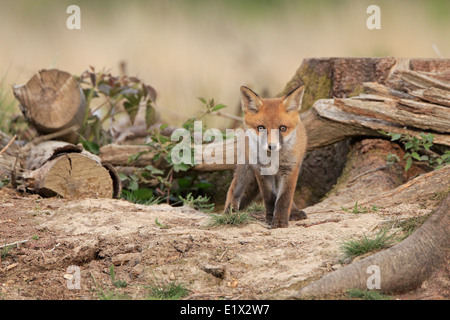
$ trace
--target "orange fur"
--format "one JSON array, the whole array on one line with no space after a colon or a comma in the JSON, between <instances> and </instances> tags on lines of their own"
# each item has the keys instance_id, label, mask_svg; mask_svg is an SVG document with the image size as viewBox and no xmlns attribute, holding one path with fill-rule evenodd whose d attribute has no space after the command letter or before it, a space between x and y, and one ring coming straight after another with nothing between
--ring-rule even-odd
<instances>
[{"instance_id":1,"label":"orange fur","mask_svg":"<svg viewBox=\"0 0 450 320\"><path fill-rule=\"evenodd\" d=\"M225 207L227 213L230 209L242 210L251 202L259 190L266 206L266 220L273 228L280 227L287 227L290 216L299 219L306 218L304 212L298 210L293 202L293 197L301 164L306 151L307 139L306 133L300 118L299 112L304 91L303 85L286 96L278 98L263 99L246 87L241 87L241 101L244 114L244 126L268 152L278 152L279 164L278 171L271 175L262 175L260 171L262 166L259 162L255 165L245 164L237 166L233 180L228 191ZM266 129L267 135L264 141L261 136ZM272 136L274 130L279 132Z\"/></svg>"}]
</instances>

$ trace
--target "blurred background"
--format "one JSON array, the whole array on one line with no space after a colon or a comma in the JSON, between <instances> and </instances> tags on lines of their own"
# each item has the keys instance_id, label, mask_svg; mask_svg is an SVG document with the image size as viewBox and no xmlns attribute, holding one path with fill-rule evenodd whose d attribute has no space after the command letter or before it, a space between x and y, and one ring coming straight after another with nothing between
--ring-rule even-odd
<instances>
[{"instance_id":1,"label":"blurred background","mask_svg":"<svg viewBox=\"0 0 450 320\"><path fill-rule=\"evenodd\" d=\"M394 56L399 57L450 58L450 0L373 1L333 0L306 1L282 0L132 0L88 1L0 0L0 120L18 108L10 89L13 84L24 84L37 70L54 67L78 75L93 65L97 71L104 69L119 75L119 63L125 62L128 75L137 76L158 90L157 107L168 123L179 124L203 107L196 97L212 98L235 109L239 100L239 87L246 84L258 92L265 90L272 95L279 93L294 74L304 58L337 56L368 57ZM381 9L381 30L370 30L366 27L367 7L376 3ZM66 23L68 18L67 7L74 4L81 8L81 30L67 30ZM210 119L210 126L224 119Z\"/></svg>"}]
</instances>

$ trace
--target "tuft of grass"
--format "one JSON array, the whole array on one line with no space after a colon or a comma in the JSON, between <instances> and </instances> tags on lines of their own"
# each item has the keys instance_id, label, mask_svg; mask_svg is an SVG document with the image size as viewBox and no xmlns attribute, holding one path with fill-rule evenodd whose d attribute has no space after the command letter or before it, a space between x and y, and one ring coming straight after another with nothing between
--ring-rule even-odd
<instances>
[{"instance_id":1,"label":"tuft of grass","mask_svg":"<svg viewBox=\"0 0 450 320\"><path fill-rule=\"evenodd\" d=\"M10 255L12 254L10 252L13 248L13 246L6 246L0 249L0 260L5 258L9 256Z\"/></svg>"},{"instance_id":2,"label":"tuft of grass","mask_svg":"<svg viewBox=\"0 0 450 320\"><path fill-rule=\"evenodd\" d=\"M0 76L0 131L1 131L12 136L11 127L11 123L12 115L14 111L16 103L15 99L9 95L10 90L6 89L5 80L5 75L2 76Z\"/></svg>"},{"instance_id":3,"label":"tuft of grass","mask_svg":"<svg viewBox=\"0 0 450 320\"><path fill-rule=\"evenodd\" d=\"M392 227L385 227L373 236L369 236L365 235L360 239L352 239L344 241L341 245L341 250L344 254L346 259L352 259L358 256L374 251L383 249L389 247L394 244L395 240L394 238L398 231L388 234Z\"/></svg>"},{"instance_id":4,"label":"tuft of grass","mask_svg":"<svg viewBox=\"0 0 450 320\"><path fill-rule=\"evenodd\" d=\"M101 300L131 300L131 296L128 295L128 294L115 291L116 290L103 289L99 287L97 289L97 295L100 301Z\"/></svg>"},{"instance_id":5,"label":"tuft of grass","mask_svg":"<svg viewBox=\"0 0 450 320\"><path fill-rule=\"evenodd\" d=\"M430 214L414 217L400 221L396 223L395 222L395 227L399 227L405 234L404 238L406 238L409 236L423 224L427 219L430 215Z\"/></svg>"},{"instance_id":6,"label":"tuft of grass","mask_svg":"<svg viewBox=\"0 0 450 320\"><path fill-rule=\"evenodd\" d=\"M250 212L248 213L257 212L263 212L265 211L265 207L263 203L253 202L245 209L245 212Z\"/></svg>"},{"instance_id":7,"label":"tuft of grass","mask_svg":"<svg viewBox=\"0 0 450 320\"><path fill-rule=\"evenodd\" d=\"M96 289L98 298L101 300L130 300L131 298L128 294L120 292L118 292L115 290L110 290L106 288L105 289L97 283L97 282L93 274L91 272L91 276L94 282ZM111 273L111 268L110 271Z\"/></svg>"},{"instance_id":8,"label":"tuft of grass","mask_svg":"<svg viewBox=\"0 0 450 320\"><path fill-rule=\"evenodd\" d=\"M9 178L5 175L0 174L0 189L5 186L9 184L10 182ZM1 127L0 125L0 129L1 131Z\"/></svg>"},{"instance_id":9,"label":"tuft of grass","mask_svg":"<svg viewBox=\"0 0 450 320\"><path fill-rule=\"evenodd\" d=\"M118 279L117 281L115 277L114 265L111 265L110 270L110 274L111 280L113 284L116 288L123 288L127 287L127 282L123 280Z\"/></svg>"},{"instance_id":10,"label":"tuft of grass","mask_svg":"<svg viewBox=\"0 0 450 320\"><path fill-rule=\"evenodd\" d=\"M97 295L100 301L101 300L131 300L131 296L125 293L118 292L114 290L104 289L100 287L97 287Z\"/></svg>"},{"instance_id":11,"label":"tuft of grass","mask_svg":"<svg viewBox=\"0 0 450 320\"><path fill-rule=\"evenodd\" d=\"M130 202L137 204L150 205L148 206L159 204L164 200L160 197L158 197L147 191L147 189L139 189L131 191L127 190L122 190L121 198Z\"/></svg>"},{"instance_id":12,"label":"tuft of grass","mask_svg":"<svg viewBox=\"0 0 450 320\"><path fill-rule=\"evenodd\" d=\"M159 280L154 276L155 280L150 280L150 285L144 287L150 291L147 297L148 300L178 300L183 298L189 294L189 291L184 284L178 283L174 281L167 282Z\"/></svg>"},{"instance_id":13,"label":"tuft of grass","mask_svg":"<svg viewBox=\"0 0 450 320\"><path fill-rule=\"evenodd\" d=\"M391 300L392 298L393 297L389 296L383 294L378 291L372 290L351 289L346 291L347 294L350 299L354 299L373 300Z\"/></svg>"},{"instance_id":14,"label":"tuft of grass","mask_svg":"<svg viewBox=\"0 0 450 320\"><path fill-rule=\"evenodd\" d=\"M358 205L358 201L356 201L354 206L353 209L342 207L341 208L343 211L356 214L363 213L376 212L382 207L378 207L374 205L370 208L361 206L362 205Z\"/></svg>"},{"instance_id":15,"label":"tuft of grass","mask_svg":"<svg viewBox=\"0 0 450 320\"><path fill-rule=\"evenodd\" d=\"M210 228L222 226L240 226L251 222L255 220L249 213L248 211L237 211L233 212L228 212L224 214L212 214L210 217L210 221L205 227Z\"/></svg>"},{"instance_id":16,"label":"tuft of grass","mask_svg":"<svg viewBox=\"0 0 450 320\"><path fill-rule=\"evenodd\" d=\"M160 223L156 217L155 219L155 224L161 229L168 229L171 227L169 226L161 223L161 221Z\"/></svg>"},{"instance_id":17,"label":"tuft of grass","mask_svg":"<svg viewBox=\"0 0 450 320\"><path fill-rule=\"evenodd\" d=\"M181 196L179 196L180 201L185 205L197 210L208 213L212 212L214 210L215 204L213 203L209 203L210 199L210 197L206 196L202 196L200 195L197 197L195 199L191 192L185 198Z\"/></svg>"}]
</instances>

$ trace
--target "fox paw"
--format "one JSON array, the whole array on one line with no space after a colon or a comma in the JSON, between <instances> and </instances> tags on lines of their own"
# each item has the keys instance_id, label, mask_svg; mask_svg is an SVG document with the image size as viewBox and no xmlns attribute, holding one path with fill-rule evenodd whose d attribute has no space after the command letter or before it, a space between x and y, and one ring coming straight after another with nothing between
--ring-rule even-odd
<instances>
[{"instance_id":1,"label":"fox paw","mask_svg":"<svg viewBox=\"0 0 450 320\"><path fill-rule=\"evenodd\" d=\"M284 220L278 219L274 219L271 224L271 228L273 229L278 228L287 228L289 226L289 222Z\"/></svg>"},{"instance_id":2,"label":"fox paw","mask_svg":"<svg viewBox=\"0 0 450 320\"><path fill-rule=\"evenodd\" d=\"M237 212L237 210L233 208L235 207L232 205L228 205L223 211L222 213L224 214L228 214L232 213Z\"/></svg>"}]
</instances>

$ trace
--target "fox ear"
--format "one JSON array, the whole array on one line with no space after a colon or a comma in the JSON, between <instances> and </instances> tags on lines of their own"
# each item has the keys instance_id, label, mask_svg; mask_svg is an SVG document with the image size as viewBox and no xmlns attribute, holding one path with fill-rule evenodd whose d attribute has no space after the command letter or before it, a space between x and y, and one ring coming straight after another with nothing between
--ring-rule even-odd
<instances>
[{"instance_id":1,"label":"fox ear","mask_svg":"<svg viewBox=\"0 0 450 320\"><path fill-rule=\"evenodd\" d=\"M302 103L302 99L304 94L304 86L302 86L297 88L288 94L284 97L283 103L286 107L286 111L288 112L293 111L300 111Z\"/></svg>"},{"instance_id":2,"label":"fox ear","mask_svg":"<svg viewBox=\"0 0 450 320\"><path fill-rule=\"evenodd\" d=\"M240 91L241 89L241 105L242 109L245 113L250 111L251 112L256 113L260 110L259 109L262 104L261 98L254 92L250 89L244 86L241 86Z\"/></svg>"}]
</instances>

